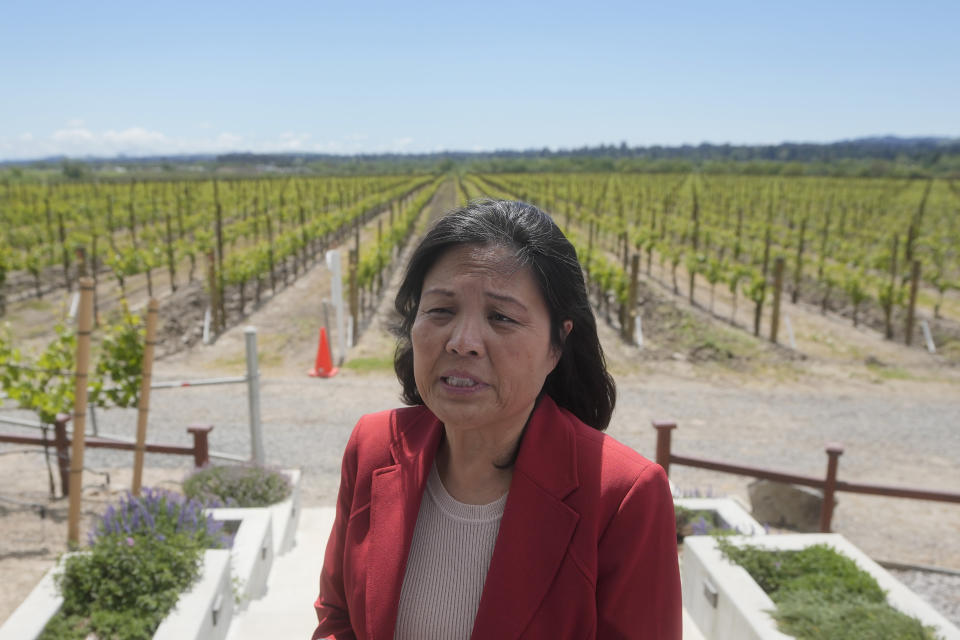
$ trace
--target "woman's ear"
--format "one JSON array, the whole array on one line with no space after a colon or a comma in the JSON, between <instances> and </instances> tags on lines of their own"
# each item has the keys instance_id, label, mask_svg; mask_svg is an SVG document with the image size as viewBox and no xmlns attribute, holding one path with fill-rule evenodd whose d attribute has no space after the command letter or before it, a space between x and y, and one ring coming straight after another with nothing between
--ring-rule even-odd
<instances>
[{"instance_id":1,"label":"woman's ear","mask_svg":"<svg viewBox=\"0 0 960 640\"><path fill-rule=\"evenodd\" d=\"M572 330L573 326L573 321L568 319L562 322L563 335L560 346L553 348L552 353L554 360L553 366L555 367L562 355L563 351L563 344Z\"/></svg>"}]
</instances>

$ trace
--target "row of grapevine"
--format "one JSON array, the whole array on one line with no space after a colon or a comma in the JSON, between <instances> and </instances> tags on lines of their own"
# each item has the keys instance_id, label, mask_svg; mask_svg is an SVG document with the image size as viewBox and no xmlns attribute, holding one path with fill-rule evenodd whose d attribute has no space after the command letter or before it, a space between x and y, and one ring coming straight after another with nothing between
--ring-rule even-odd
<instances>
[{"instance_id":1,"label":"row of grapevine","mask_svg":"<svg viewBox=\"0 0 960 640\"><path fill-rule=\"evenodd\" d=\"M892 334L890 317L896 308L905 306L914 260L922 262L922 283L936 294L928 302L939 317L944 292L960 286L959 224L960 200L953 184L940 181L801 179L651 175L521 175L483 176L488 183L513 196L537 202L553 212L566 227L594 228L607 249L623 256L623 270L629 249L645 252L648 275L654 256L663 264L669 261L674 290L679 293L676 273L681 264L689 274L688 292L692 300L696 275L707 280L712 290L719 283L728 283L734 296L740 288L756 304L755 331L759 330L760 310L767 294L774 262L780 257L791 264L787 285L795 302L802 293L829 309L840 295L851 308L855 323L861 306L873 300L886 311L888 334Z\"/></svg>"},{"instance_id":2,"label":"row of grapevine","mask_svg":"<svg viewBox=\"0 0 960 640\"><path fill-rule=\"evenodd\" d=\"M350 308L356 340L362 323L374 311L375 302L381 296L387 272L397 266L397 257L422 219L424 212L447 176L439 176L418 192L408 201L399 201L396 208L391 207L386 222L386 232L384 232L384 218L377 220L376 238L361 249L358 234L355 249L350 251L348 272L344 275L344 287L349 292Z\"/></svg>"},{"instance_id":3,"label":"row of grapevine","mask_svg":"<svg viewBox=\"0 0 960 640\"><path fill-rule=\"evenodd\" d=\"M417 181L407 177L380 177L376 178L292 178L247 180L131 182L127 184L9 185L0 193L0 280L0 298L13 299L32 294L38 297L59 286L71 289L77 273L110 271L123 289L128 277L145 273L150 293L153 289L151 276L156 269L165 267L172 290L177 287L177 270L183 261L189 261L188 281L193 279L199 258L215 247L222 258L223 249L256 244L298 227L304 235L307 225L348 210L362 202L368 206L389 191ZM20 272L30 277L14 277Z\"/></svg>"}]
</instances>

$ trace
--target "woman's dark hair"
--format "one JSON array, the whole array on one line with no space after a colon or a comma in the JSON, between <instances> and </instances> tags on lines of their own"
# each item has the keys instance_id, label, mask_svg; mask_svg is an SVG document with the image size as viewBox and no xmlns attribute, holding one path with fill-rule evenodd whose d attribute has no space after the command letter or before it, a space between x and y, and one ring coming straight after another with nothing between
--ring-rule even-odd
<instances>
[{"instance_id":1,"label":"woman's dark hair","mask_svg":"<svg viewBox=\"0 0 960 640\"><path fill-rule=\"evenodd\" d=\"M394 362L395 370L403 388L402 400L411 406L424 403L415 385L411 331L417 312L423 284L428 272L442 255L453 247L468 244L500 246L513 250L519 265L530 267L549 310L551 326L551 343L562 352L557 366L546 378L543 389L558 405L569 410L583 422L599 430L604 430L608 425L614 408L616 394L614 381L607 371L594 317L587 296L583 274L574 248L548 214L534 206L520 202L483 199L472 202L445 215L431 227L413 253L395 300L395 308L402 318L397 331L399 339ZM564 336L563 322L571 319L573 327L569 335Z\"/></svg>"}]
</instances>

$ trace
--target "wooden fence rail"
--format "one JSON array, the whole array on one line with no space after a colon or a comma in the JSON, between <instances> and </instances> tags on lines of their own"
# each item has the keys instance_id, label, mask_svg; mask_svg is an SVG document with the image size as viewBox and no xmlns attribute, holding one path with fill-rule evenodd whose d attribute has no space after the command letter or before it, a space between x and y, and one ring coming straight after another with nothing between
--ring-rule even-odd
<instances>
[{"instance_id":1,"label":"wooden fence rail","mask_svg":"<svg viewBox=\"0 0 960 640\"><path fill-rule=\"evenodd\" d=\"M826 445L827 463L826 475L822 478L792 474L774 470L734 464L713 460L673 454L671 448L671 432L678 427L674 422L653 422L653 427L657 430L656 462L661 465L669 476L671 464L693 467L769 480L778 482L812 487L823 491L823 500L821 508L820 531L826 533L830 532L836 492L841 491L881 496L946 502L960 504L960 493L842 481L837 478L839 459L843 452L843 445L836 443Z\"/></svg>"},{"instance_id":2,"label":"wooden fence rail","mask_svg":"<svg viewBox=\"0 0 960 640\"><path fill-rule=\"evenodd\" d=\"M57 458L63 496L69 496L69 471L71 442L66 426L71 416L65 414L59 414L54 424L54 437L52 441L45 436L25 436L9 434L0 434L0 442L5 442L30 445L53 446L57 452ZM213 425L190 425L186 430L193 435L193 446L185 446L151 443L145 443L145 452L193 456L195 467L201 467L209 463L209 433L213 429ZM98 437L86 437L85 448L102 448L135 451L137 443Z\"/></svg>"}]
</instances>

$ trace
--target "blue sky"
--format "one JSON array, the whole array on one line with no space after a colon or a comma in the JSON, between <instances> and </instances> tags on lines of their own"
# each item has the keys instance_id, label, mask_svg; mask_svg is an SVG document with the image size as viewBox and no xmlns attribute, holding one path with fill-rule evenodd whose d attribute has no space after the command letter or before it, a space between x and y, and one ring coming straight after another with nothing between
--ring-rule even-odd
<instances>
[{"instance_id":1,"label":"blue sky","mask_svg":"<svg viewBox=\"0 0 960 640\"><path fill-rule=\"evenodd\" d=\"M820 142L870 135L960 135L960 2L575 2L314 2L263 1L142 3L103 1L90 3L7 0L0 16L0 159L23 159L63 153L71 156L239 151L404 152L576 147L603 143L658 144Z\"/></svg>"}]
</instances>

